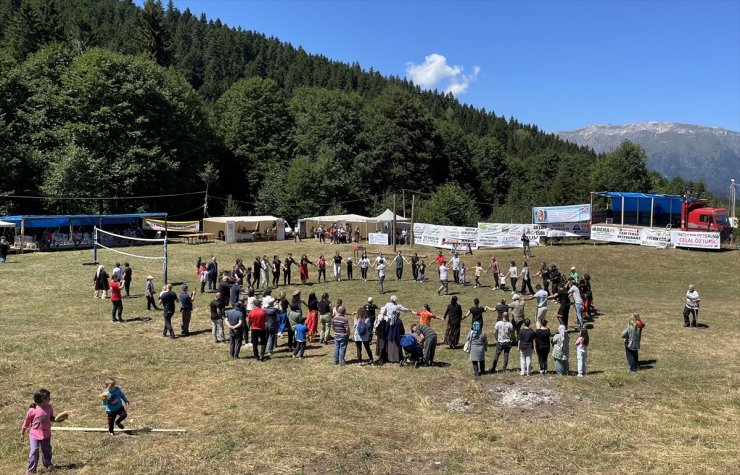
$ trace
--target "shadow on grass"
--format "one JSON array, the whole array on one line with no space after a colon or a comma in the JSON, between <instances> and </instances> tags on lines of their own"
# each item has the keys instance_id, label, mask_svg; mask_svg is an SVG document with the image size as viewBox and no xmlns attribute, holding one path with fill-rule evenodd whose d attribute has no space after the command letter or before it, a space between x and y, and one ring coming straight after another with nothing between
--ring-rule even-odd
<instances>
[{"instance_id":1,"label":"shadow on grass","mask_svg":"<svg viewBox=\"0 0 740 475\"><path fill-rule=\"evenodd\" d=\"M66 464L54 464L54 471L69 470L76 470L85 467L85 465L81 463L70 463Z\"/></svg>"},{"instance_id":2,"label":"shadow on grass","mask_svg":"<svg viewBox=\"0 0 740 475\"><path fill-rule=\"evenodd\" d=\"M133 322L147 322L152 321L152 317L148 316L139 316L129 319L124 319L124 322L128 323Z\"/></svg>"},{"instance_id":3,"label":"shadow on grass","mask_svg":"<svg viewBox=\"0 0 740 475\"><path fill-rule=\"evenodd\" d=\"M709 328L709 325L702 323L697 323L697 327L696 328L706 329Z\"/></svg>"}]
</instances>

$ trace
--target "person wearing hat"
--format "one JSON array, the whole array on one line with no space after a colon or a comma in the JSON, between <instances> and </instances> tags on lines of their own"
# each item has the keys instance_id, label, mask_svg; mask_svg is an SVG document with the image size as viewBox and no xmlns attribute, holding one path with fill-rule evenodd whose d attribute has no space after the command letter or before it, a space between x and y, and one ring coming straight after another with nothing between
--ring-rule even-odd
<instances>
[{"instance_id":1,"label":"person wearing hat","mask_svg":"<svg viewBox=\"0 0 740 475\"><path fill-rule=\"evenodd\" d=\"M193 305L196 293L195 291L189 294L187 284L183 284L181 287L182 292L179 296L180 304L180 311L182 315L181 332L181 336L189 336L189 329L190 321L193 309Z\"/></svg>"},{"instance_id":2,"label":"person wearing hat","mask_svg":"<svg viewBox=\"0 0 740 475\"><path fill-rule=\"evenodd\" d=\"M259 300L255 300L253 304L254 308L249 313L247 317L247 321L252 334L251 337L252 348L254 356L258 361L264 361L264 357L267 344L267 327L266 325L267 315L266 311L262 308L262 302Z\"/></svg>"},{"instance_id":3,"label":"person wearing hat","mask_svg":"<svg viewBox=\"0 0 740 475\"><path fill-rule=\"evenodd\" d=\"M150 311L152 307L156 310L160 310L156 305L154 298L154 293L155 293L153 281L153 276L148 275L146 279L145 296L147 300L147 311Z\"/></svg>"},{"instance_id":4,"label":"person wearing hat","mask_svg":"<svg viewBox=\"0 0 740 475\"><path fill-rule=\"evenodd\" d=\"M577 271L575 266L572 266L570 269L571 272L571 276L570 276L576 283L579 282L579 281L581 277L579 273Z\"/></svg>"}]
</instances>

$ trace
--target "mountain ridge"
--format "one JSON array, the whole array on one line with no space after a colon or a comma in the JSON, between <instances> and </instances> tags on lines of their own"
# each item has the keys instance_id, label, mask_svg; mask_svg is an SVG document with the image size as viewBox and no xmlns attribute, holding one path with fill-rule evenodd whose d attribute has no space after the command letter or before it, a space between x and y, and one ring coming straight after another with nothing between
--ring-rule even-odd
<instances>
[{"instance_id":1,"label":"mountain ridge","mask_svg":"<svg viewBox=\"0 0 740 475\"><path fill-rule=\"evenodd\" d=\"M669 179L677 176L689 180L703 180L710 191L722 193L728 188L730 179L740 177L740 132L718 127L670 122L650 121L646 122L616 125L592 124L582 128L569 131L558 131L553 133L560 138L578 145L590 147L597 153L604 153L613 150L624 140L629 140L640 145L646 150L648 167L660 173Z\"/></svg>"}]
</instances>

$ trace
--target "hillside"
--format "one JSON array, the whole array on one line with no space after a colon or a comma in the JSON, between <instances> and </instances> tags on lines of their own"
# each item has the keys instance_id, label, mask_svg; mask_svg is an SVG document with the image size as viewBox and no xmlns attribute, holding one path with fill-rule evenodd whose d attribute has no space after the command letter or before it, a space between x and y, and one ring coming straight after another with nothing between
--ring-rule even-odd
<instances>
[{"instance_id":1,"label":"hillside","mask_svg":"<svg viewBox=\"0 0 740 475\"><path fill-rule=\"evenodd\" d=\"M555 132L558 137L576 144L590 147L598 153L610 152L626 139L640 145L647 152L647 164L649 168L657 171L668 178L679 177L691 180L704 180L709 190L724 195L729 185L729 178L740 178L740 132L715 127L659 122L646 122L619 126L609 125L594 125L568 132Z\"/></svg>"}]
</instances>

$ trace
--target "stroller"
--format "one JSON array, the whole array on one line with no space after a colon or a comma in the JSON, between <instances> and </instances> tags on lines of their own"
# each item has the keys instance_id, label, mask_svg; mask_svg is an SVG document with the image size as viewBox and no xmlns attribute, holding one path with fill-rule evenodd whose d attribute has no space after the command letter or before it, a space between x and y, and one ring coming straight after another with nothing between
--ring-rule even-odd
<instances>
[{"instance_id":1,"label":"stroller","mask_svg":"<svg viewBox=\"0 0 740 475\"><path fill-rule=\"evenodd\" d=\"M413 363L415 368L417 368L423 365L423 348L414 335L410 334L404 334L400 340L400 345L403 350L404 356L401 360L400 366Z\"/></svg>"}]
</instances>

